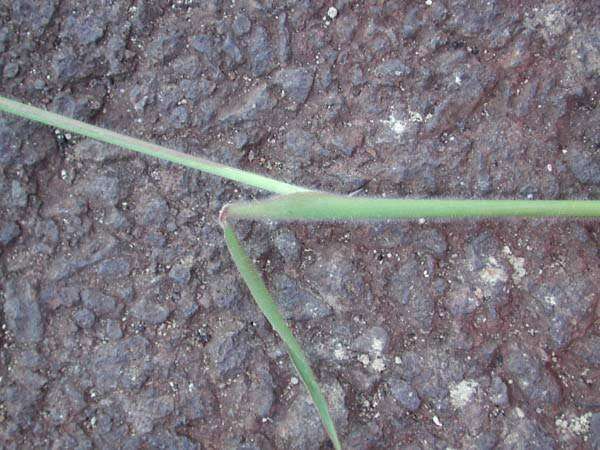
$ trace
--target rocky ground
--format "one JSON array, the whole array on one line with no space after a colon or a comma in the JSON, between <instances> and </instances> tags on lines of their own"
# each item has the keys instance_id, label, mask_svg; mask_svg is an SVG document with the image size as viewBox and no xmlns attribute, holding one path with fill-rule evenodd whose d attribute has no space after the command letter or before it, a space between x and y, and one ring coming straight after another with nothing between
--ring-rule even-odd
<instances>
[{"instance_id":1,"label":"rocky ground","mask_svg":"<svg viewBox=\"0 0 600 450\"><path fill-rule=\"evenodd\" d=\"M421 0L417 1L123 0L18 0L0 2L0 93L132 135L309 187L373 195L479 198L600 199L600 3L592 1ZM0 114L0 445L4 448L60 448L303 449L330 448L319 420L278 339L255 307L228 257L216 218L225 201L265 194L225 181ZM344 446L350 449L600 449L600 222L512 220L328 225L243 223L239 230L295 330L327 392Z\"/></svg>"}]
</instances>

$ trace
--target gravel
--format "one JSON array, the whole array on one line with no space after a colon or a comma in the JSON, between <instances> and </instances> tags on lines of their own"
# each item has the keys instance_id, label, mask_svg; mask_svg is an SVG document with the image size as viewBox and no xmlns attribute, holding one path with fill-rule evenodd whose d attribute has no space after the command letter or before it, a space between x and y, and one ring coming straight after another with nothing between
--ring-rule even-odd
<instances>
[{"instance_id":1,"label":"gravel","mask_svg":"<svg viewBox=\"0 0 600 450\"><path fill-rule=\"evenodd\" d=\"M243 13L239 13L241 14L236 15L235 19L233 22L232 27L234 32L237 36L241 36L249 32L251 28L251 22L247 15Z\"/></svg>"},{"instance_id":2,"label":"gravel","mask_svg":"<svg viewBox=\"0 0 600 450\"><path fill-rule=\"evenodd\" d=\"M292 68L279 71L273 75L273 82L283 90L283 94L288 97L293 101L300 104L304 103L308 97L314 80L314 76L312 71L304 68Z\"/></svg>"},{"instance_id":3,"label":"gravel","mask_svg":"<svg viewBox=\"0 0 600 450\"><path fill-rule=\"evenodd\" d=\"M44 332L44 326L38 302L38 296L37 291L34 286L27 282L11 282L7 287L5 292L4 309L4 315L8 330L13 334L16 341L20 343L34 343L42 341Z\"/></svg>"},{"instance_id":4,"label":"gravel","mask_svg":"<svg viewBox=\"0 0 600 450\"><path fill-rule=\"evenodd\" d=\"M140 320L154 325L158 325L166 321L170 313L169 309L166 307L157 303L149 298L144 298L134 304L131 308L131 312L132 316Z\"/></svg>"},{"instance_id":5,"label":"gravel","mask_svg":"<svg viewBox=\"0 0 600 450\"><path fill-rule=\"evenodd\" d=\"M299 285L296 281L287 276L282 274L273 282L273 295L277 298L284 317L296 321L304 321L316 319L320 319L330 316L332 313L331 309L323 300L318 298L308 290Z\"/></svg>"},{"instance_id":6,"label":"gravel","mask_svg":"<svg viewBox=\"0 0 600 450\"><path fill-rule=\"evenodd\" d=\"M93 312L87 308L83 308L76 311L73 316L74 321L77 325L79 327L84 329L88 329L92 328L95 322L96 318Z\"/></svg>"},{"instance_id":7,"label":"gravel","mask_svg":"<svg viewBox=\"0 0 600 450\"><path fill-rule=\"evenodd\" d=\"M323 150L319 150L319 145L315 137L310 132L297 128L287 131L285 138L284 149L289 153L291 157L297 158L303 164L308 164L311 155L318 154Z\"/></svg>"},{"instance_id":8,"label":"gravel","mask_svg":"<svg viewBox=\"0 0 600 450\"><path fill-rule=\"evenodd\" d=\"M16 222L10 221L0 222L0 244L6 246L21 235L21 231L19 226Z\"/></svg>"},{"instance_id":9,"label":"gravel","mask_svg":"<svg viewBox=\"0 0 600 450\"><path fill-rule=\"evenodd\" d=\"M261 26L257 26L254 30L248 41L248 57L250 65L250 71L253 77L261 77L268 73L275 67L273 55L273 51L270 38L265 28Z\"/></svg>"},{"instance_id":10,"label":"gravel","mask_svg":"<svg viewBox=\"0 0 600 450\"><path fill-rule=\"evenodd\" d=\"M522 348L515 345L511 347L505 359L505 364L507 372L513 377L516 384L530 404L536 406L549 406L559 403L561 395L558 384L552 375L546 371L541 362L535 355Z\"/></svg>"},{"instance_id":11,"label":"gravel","mask_svg":"<svg viewBox=\"0 0 600 450\"><path fill-rule=\"evenodd\" d=\"M89 289L85 289L81 294L82 303L96 314L100 316L115 315L117 314L119 305L116 299L101 292Z\"/></svg>"},{"instance_id":12,"label":"gravel","mask_svg":"<svg viewBox=\"0 0 600 450\"><path fill-rule=\"evenodd\" d=\"M411 412L417 411L421 405L421 401L417 393L410 385L410 384L403 380L398 378L394 378L390 380L390 390L393 397L402 407Z\"/></svg>"}]
</instances>

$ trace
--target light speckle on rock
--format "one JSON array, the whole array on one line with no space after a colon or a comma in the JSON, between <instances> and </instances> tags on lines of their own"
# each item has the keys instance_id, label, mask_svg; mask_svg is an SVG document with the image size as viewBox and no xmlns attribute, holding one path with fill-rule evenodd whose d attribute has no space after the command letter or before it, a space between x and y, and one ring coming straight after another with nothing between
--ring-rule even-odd
<instances>
[{"instance_id":1,"label":"light speckle on rock","mask_svg":"<svg viewBox=\"0 0 600 450\"><path fill-rule=\"evenodd\" d=\"M405 122L401 120L396 118L394 115L390 115L388 119L386 120L381 120L381 122L389 127L396 135L401 136L405 131L407 127Z\"/></svg>"},{"instance_id":2,"label":"light speckle on rock","mask_svg":"<svg viewBox=\"0 0 600 450\"><path fill-rule=\"evenodd\" d=\"M481 279L488 284L494 285L500 283L507 282L508 276L502 267L498 263L495 257L490 256L488 259L488 265L482 269L479 273Z\"/></svg>"},{"instance_id":3,"label":"light speckle on rock","mask_svg":"<svg viewBox=\"0 0 600 450\"><path fill-rule=\"evenodd\" d=\"M584 435L588 433L590 429L590 420L592 416L592 413L587 413L580 416L574 416L570 418L565 417L565 415L562 415L556 419L555 424L559 429L563 432L569 431L574 434L580 436Z\"/></svg>"},{"instance_id":4,"label":"light speckle on rock","mask_svg":"<svg viewBox=\"0 0 600 450\"><path fill-rule=\"evenodd\" d=\"M384 359L380 356L376 356L373 360L371 364L372 369L376 371L377 372L382 372L384 371L386 367Z\"/></svg>"},{"instance_id":5,"label":"light speckle on rock","mask_svg":"<svg viewBox=\"0 0 600 450\"><path fill-rule=\"evenodd\" d=\"M548 306L553 307L557 305L557 301L555 296L549 295L547 295L543 297L543 302L547 304Z\"/></svg>"},{"instance_id":6,"label":"light speckle on rock","mask_svg":"<svg viewBox=\"0 0 600 450\"><path fill-rule=\"evenodd\" d=\"M383 350L384 345L384 341L380 339L375 337L374 339L373 337L372 347L373 351L377 353L381 353Z\"/></svg>"},{"instance_id":7,"label":"light speckle on rock","mask_svg":"<svg viewBox=\"0 0 600 450\"><path fill-rule=\"evenodd\" d=\"M521 257L516 257L508 246L503 246L503 254L505 254L509 262L513 268L512 280L517 284L524 278L527 273L525 267L525 259Z\"/></svg>"},{"instance_id":8,"label":"light speckle on rock","mask_svg":"<svg viewBox=\"0 0 600 450\"><path fill-rule=\"evenodd\" d=\"M523 419L525 416L525 414L521 408L517 407L516 406L514 410L515 412L515 413L519 419Z\"/></svg>"},{"instance_id":9,"label":"light speckle on rock","mask_svg":"<svg viewBox=\"0 0 600 450\"><path fill-rule=\"evenodd\" d=\"M423 116L418 112L409 110L408 112L409 114L409 119L411 122L418 123L422 123L424 120Z\"/></svg>"},{"instance_id":10,"label":"light speckle on rock","mask_svg":"<svg viewBox=\"0 0 600 450\"><path fill-rule=\"evenodd\" d=\"M370 359L368 355L366 354L362 354L357 357L358 361L362 363L365 367L369 365L370 361Z\"/></svg>"},{"instance_id":11,"label":"light speckle on rock","mask_svg":"<svg viewBox=\"0 0 600 450\"><path fill-rule=\"evenodd\" d=\"M335 348L334 353L335 358L339 360L342 360L347 358L347 354L345 349L341 346Z\"/></svg>"},{"instance_id":12,"label":"light speckle on rock","mask_svg":"<svg viewBox=\"0 0 600 450\"><path fill-rule=\"evenodd\" d=\"M468 404L472 399L479 385L479 383L474 380L470 379L466 379L456 384L452 385L449 389L450 397L450 401L453 407L457 408L462 408Z\"/></svg>"},{"instance_id":13,"label":"light speckle on rock","mask_svg":"<svg viewBox=\"0 0 600 450\"><path fill-rule=\"evenodd\" d=\"M333 7L333 6L329 8L327 12L327 16L331 19L335 19L337 17L338 13L338 12L337 8Z\"/></svg>"}]
</instances>

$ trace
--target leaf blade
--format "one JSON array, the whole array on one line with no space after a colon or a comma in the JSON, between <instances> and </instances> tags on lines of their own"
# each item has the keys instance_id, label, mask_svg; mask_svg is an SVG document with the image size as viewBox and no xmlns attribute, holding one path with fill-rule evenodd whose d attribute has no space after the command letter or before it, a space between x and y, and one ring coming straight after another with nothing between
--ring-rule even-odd
<instances>
[{"instance_id":1,"label":"leaf blade","mask_svg":"<svg viewBox=\"0 0 600 450\"><path fill-rule=\"evenodd\" d=\"M188 167L211 174L275 193L283 194L297 192L309 191L309 189L287 183L258 174L211 161L207 159L164 147L159 145L122 134L32 106L0 96L0 111L14 115L67 131L109 144Z\"/></svg>"},{"instance_id":2,"label":"leaf blade","mask_svg":"<svg viewBox=\"0 0 600 450\"><path fill-rule=\"evenodd\" d=\"M322 423L336 450L341 449L341 445L332 419L329 413L327 403L319 387L317 380L303 351L278 309L274 301L256 268L241 245L232 226L224 222L223 227L226 243L233 260L259 308L276 332L287 346L288 353L295 367L308 390L321 418Z\"/></svg>"}]
</instances>

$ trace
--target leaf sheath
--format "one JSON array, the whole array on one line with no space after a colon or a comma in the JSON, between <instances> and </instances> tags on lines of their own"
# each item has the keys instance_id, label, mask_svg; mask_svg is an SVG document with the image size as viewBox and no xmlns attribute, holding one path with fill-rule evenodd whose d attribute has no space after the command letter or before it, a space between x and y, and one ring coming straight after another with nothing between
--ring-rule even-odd
<instances>
[{"instance_id":1,"label":"leaf sheath","mask_svg":"<svg viewBox=\"0 0 600 450\"><path fill-rule=\"evenodd\" d=\"M350 197L314 192L306 192L272 197L268 199L248 202L238 202L228 205L226 211L228 217L241 219L295 221L380 220L434 218L448 218L452 219L473 218L524 217L533 218L551 217L596 218L600 217L600 201L596 200L468 200L446 199L390 199L359 197Z\"/></svg>"}]
</instances>

